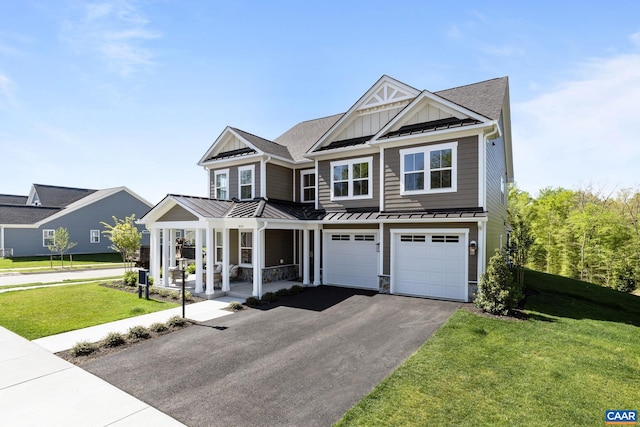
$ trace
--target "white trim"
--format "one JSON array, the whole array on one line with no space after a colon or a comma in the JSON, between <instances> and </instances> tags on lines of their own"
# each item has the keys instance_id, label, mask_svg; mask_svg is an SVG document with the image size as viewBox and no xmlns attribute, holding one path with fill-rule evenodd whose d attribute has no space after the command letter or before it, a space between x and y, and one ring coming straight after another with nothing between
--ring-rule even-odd
<instances>
[{"instance_id":1,"label":"white trim","mask_svg":"<svg viewBox=\"0 0 640 427\"><path fill-rule=\"evenodd\" d=\"M458 141L440 144L428 145L403 149L399 150L401 174L400 175L400 195L406 195L444 193L457 192L457 176L458 172L457 157L457 153ZM430 189L430 153L434 151L448 150L449 148L452 152L451 179L451 187ZM405 165L404 156L419 153L424 154L423 164L423 168L422 172L424 176L424 189L420 190L405 190Z\"/></svg>"},{"instance_id":2,"label":"white trim","mask_svg":"<svg viewBox=\"0 0 640 427\"><path fill-rule=\"evenodd\" d=\"M330 183L330 197L331 201L353 200L368 199L373 199L373 156L365 157L334 161L330 162L330 172L331 176ZM366 179L367 183L368 194L364 195L353 195L354 188L353 165L363 163L368 163L368 175ZM340 180L340 182L346 182L348 187L347 192L348 196L334 196L334 168L340 166L348 166L348 176L346 180ZM365 179L357 179L361 181Z\"/></svg>"},{"instance_id":3,"label":"white trim","mask_svg":"<svg viewBox=\"0 0 640 427\"><path fill-rule=\"evenodd\" d=\"M270 157L267 157L269 158L260 161L260 197L265 198L267 197L266 192L267 185L266 181L267 179L266 164L270 161Z\"/></svg>"},{"instance_id":4,"label":"white trim","mask_svg":"<svg viewBox=\"0 0 640 427\"><path fill-rule=\"evenodd\" d=\"M47 246L49 245L45 244L45 240L52 240L51 244L55 244L55 235L54 237L55 230L53 229L43 229L42 232L42 247L49 247Z\"/></svg>"},{"instance_id":5,"label":"white trim","mask_svg":"<svg viewBox=\"0 0 640 427\"><path fill-rule=\"evenodd\" d=\"M300 171L300 199L299 199L301 203L311 203L315 202L317 184L317 180L315 176L317 171L314 169L305 169ZM314 174L314 180L313 187L304 187L304 176ZM314 192L314 200L306 200L304 197L304 190L313 188ZM294 178L295 180L295 173ZM295 182L294 185L295 187Z\"/></svg>"},{"instance_id":6,"label":"white trim","mask_svg":"<svg viewBox=\"0 0 640 427\"><path fill-rule=\"evenodd\" d=\"M379 207L380 211L384 211L385 191L385 165L384 161L385 157L384 152L384 148L380 146L379 163Z\"/></svg>"},{"instance_id":7,"label":"white trim","mask_svg":"<svg viewBox=\"0 0 640 427\"><path fill-rule=\"evenodd\" d=\"M255 198L255 164L250 165L238 167L238 200L250 200ZM242 198L242 185L246 186L249 184L242 184L242 172L251 170L251 198Z\"/></svg>"},{"instance_id":8,"label":"white trim","mask_svg":"<svg viewBox=\"0 0 640 427\"><path fill-rule=\"evenodd\" d=\"M91 229L90 232L90 243L93 244L99 244L100 242L100 234L101 236L100 230L96 229ZM97 235L97 241L93 241L94 233L95 231Z\"/></svg>"},{"instance_id":9,"label":"white trim","mask_svg":"<svg viewBox=\"0 0 640 427\"><path fill-rule=\"evenodd\" d=\"M316 184L315 204L314 208L319 210L319 189L318 191L319 185L319 163L318 159L315 159L314 164L314 168L316 172L316 181L315 186Z\"/></svg>"},{"instance_id":10,"label":"white trim","mask_svg":"<svg viewBox=\"0 0 640 427\"><path fill-rule=\"evenodd\" d=\"M228 200L230 199L229 188L229 183L230 179L229 169L217 169L213 171L213 199ZM227 197L221 198L223 197L218 197L218 175L227 175ZM219 187L222 188L224 187Z\"/></svg>"},{"instance_id":11,"label":"white trim","mask_svg":"<svg viewBox=\"0 0 640 427\"><path fill-rule=\"evenodd\" d=\"M394 294L396 285L395 275L396 265L395 255L396 251L395 243L397 234L447 234L464 235L464 239L463 243L465 248L468 248L469 242L469 236L470 230L467 228L425 228L409 229L403 228L401 229L390 229L390 293ZM467 251L464 257L465 270L464 273L464 287L465 296L464 301L468 301L469 297L469 256Z\"/></svg>"},{"instance_id":12,"label":"white trim","mask_svg":"<svg viewBox=\"0 0 640 427\"><path fill-rule=\"evenodd\" d=\"M374 241L377 243L381 242L380 228L364 228L342 229L329 229L323 228L322 233L323 240L322 249L323 269L322 280L323 284L327 284L326 280L331 272L332 266L324 262L327 258L327 249L332 235L352 235L359 234L374 235ZM377 266L376 267L376 276L377 276L382 267L383 260L381 256L377 256L376 259ZM375 289L372 287L361 287L349 284L345 284L345 286L361 289ZM380 285L377 282L376 287Z\"/></svg>"},{"instance_id":13,"label":"white trim","mask_svg":"<svg viewBox=\"0 0 640 427\"><path fill-rule=\"evenodd\" d=\"M384 223L380 222L379 227L378 241L379 257L379 265L378 274L383 276L384 272Z\"/></svg>"},{"instance_id":14,"label":"white trim","mask_svg":"<svg viewBox=\"0 0 640 427\"><path fill-rule=\"evenodd\" d=\"M255 227L249 230L241 229L238 230L238 265L242 267L252 267L254 262L254 256L256 249L258 248L254 247L255 239L252 234L250 241L252 245L251 247L247 246L242 246L242 233L255 233ZM250 257L252 261L249 263L242 263L242 248L250 249L252 252Z\"/></svg>"},{"instance_id":15,"label":"white trim","mask_svg":"<svg viewBox=\"0 0 640 427\"><path fill-rule=\"evenodd\" d=\"M478 206L483 207L484 210L486 206L486 142L484 138L479 133L478 138L478 202Z\"/></svg>"}]
</instances>

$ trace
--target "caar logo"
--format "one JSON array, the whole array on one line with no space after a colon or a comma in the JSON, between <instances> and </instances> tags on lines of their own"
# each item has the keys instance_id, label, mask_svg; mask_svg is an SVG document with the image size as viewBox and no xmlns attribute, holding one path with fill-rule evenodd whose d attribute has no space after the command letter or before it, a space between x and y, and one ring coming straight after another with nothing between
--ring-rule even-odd
<instances>
[{"instance_id":1,"label":"caar logo","mask_svg":"<svg viewBox=\"0 0 640 427\"><path fill-rule=\"evenodd\" d=\"M605 425L637 425L638 421L637 416L637 410L605 410Z\"/></svg>"}]
</instances>

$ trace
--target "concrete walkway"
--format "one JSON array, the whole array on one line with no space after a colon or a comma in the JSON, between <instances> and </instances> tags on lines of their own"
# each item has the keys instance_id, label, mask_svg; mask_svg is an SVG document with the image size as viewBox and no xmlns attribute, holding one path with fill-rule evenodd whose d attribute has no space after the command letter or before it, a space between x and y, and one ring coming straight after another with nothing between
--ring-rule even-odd
<instances>
[{"instance_id":1,"label":"concrete walkway","mask_svg":"<svg viewBox=\"0 0 640 427\"><path fill-rule=\"evenodd\" d=\"M28 273L0 273L0 286L5 286L14 285L18 287L21 285L33 283L54 284L73 284L64 281L67 280L74 280L89 279L112 277L123 277L125 268L119 267L117 268L60 271L50 272Z\"/></svg>"}]
</instances>

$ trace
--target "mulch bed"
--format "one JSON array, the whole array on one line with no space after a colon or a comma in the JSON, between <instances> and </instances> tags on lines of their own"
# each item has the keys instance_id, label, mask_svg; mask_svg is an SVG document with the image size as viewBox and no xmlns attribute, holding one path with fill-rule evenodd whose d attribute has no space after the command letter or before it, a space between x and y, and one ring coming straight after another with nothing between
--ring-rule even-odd
<instances>
[{"instance_id":1,"label":"mulch bed","mask_svg":"<svg viewBox=\"0 0 640 427\"><path fill-rule=\"evenodd\" d=\"M138 293L138 286L132 286L124 285L123 281L118 280L102 283L99 285L110 288L118 290L129 293L136 294ZM181 297L177 298L165 297L158 294L150 294L148 298L158 301L178 303L181 303ZM186 300L186 304L189 304L199 302L207 300L206 299L193 295L191 295L190 299ZM180 291L176 289L169 289L172 291ZM144 299L144 288L143 290L142 296Z\"/></svg>"}]
</instances>

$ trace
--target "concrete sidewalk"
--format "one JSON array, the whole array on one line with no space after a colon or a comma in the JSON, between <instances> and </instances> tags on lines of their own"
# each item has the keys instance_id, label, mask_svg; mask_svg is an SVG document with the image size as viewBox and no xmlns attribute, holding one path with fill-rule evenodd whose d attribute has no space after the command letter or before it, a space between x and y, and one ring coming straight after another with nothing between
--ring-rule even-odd
<instances>
[{"instance_id":1,"label":"concrete sidewalk","mask_svg":"<svg viewBox=\"0 0 640 427\"><path fill-rule=\"evenodd\" d=\"M109 277L123 277L125 268L119 267L117 268L60 271L50 272L28 273L0 273L0 286L5 286L14 285L18 287L21 285L40 282L44 284L62 283L66 280L73 280L102 278Z\"/></svg>"},{"instance_id":2,"label":"concrete sidewalk","mask_svg":"<svg viewBox=\"0 0 640 427\"><path fill-rule=\"evenodd\" d=\"M99 325L33 340L34 343L53 353L70 349L77 343L81 341L97 342L111 332L127 333L129 328L135 326L143 326L147 327L156 322L165 322L171 317L177 315L182 316L182 306L170 309L156 312ZM242 298L222 297L214 300L210 300L189 304L185 306L186 318L201 322L232 314L232 311L223 310L233 301L244 302Z\"/></svg>"},{"instance_id":3,"label":"concrete sidewalk","mask_svg":"<svg viewBox=\"0 0 640 427\"><path fill-rule=\"evenodd\" d=\"M0 413L0 425L4 426L37 427L95 426L130 427L184 426L183 424L134 397L76 366L59 358L37 345L5 329L0 326L0 401L3 409Z\"/></svg>"}]
</instances>

